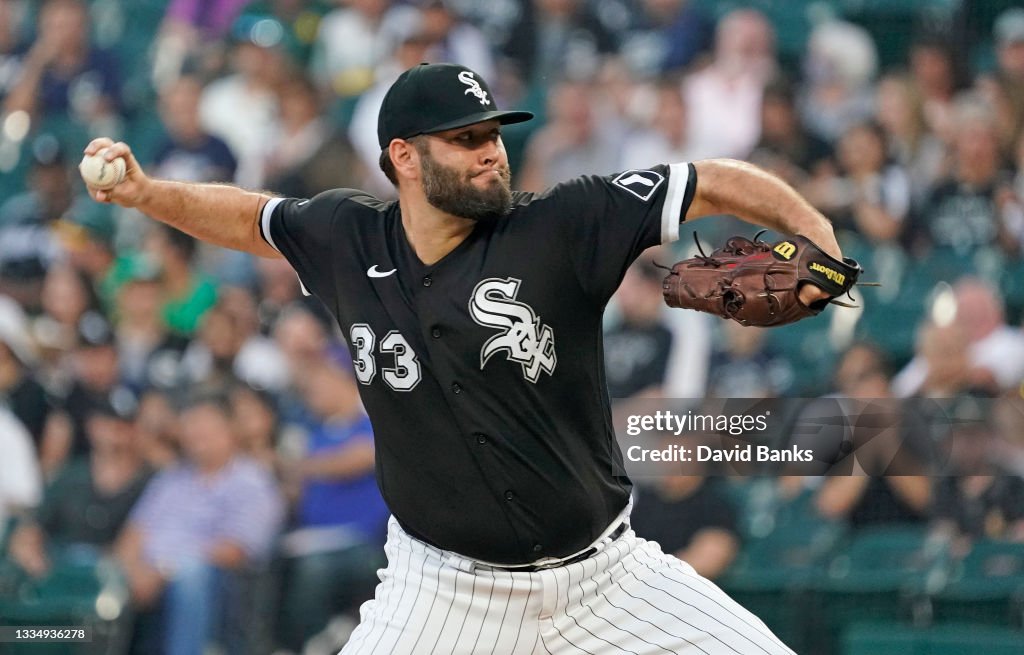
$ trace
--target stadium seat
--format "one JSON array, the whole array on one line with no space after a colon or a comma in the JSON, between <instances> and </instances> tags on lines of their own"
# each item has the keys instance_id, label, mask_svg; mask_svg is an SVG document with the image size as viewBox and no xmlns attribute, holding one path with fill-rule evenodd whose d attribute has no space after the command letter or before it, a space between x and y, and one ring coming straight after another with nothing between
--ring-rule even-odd
<instances>
[{"instance_id":1,"label":"stadium seat","mask_svg":"<svg viewBox=\"0 0 1024 655\"><path fill-rule=\"evenodd\" d=\"M927 655L927 640L922 630L905 624L886 622L858 622L845 629L842 633L840 655Z\"/></svg>"},{"instance_id":2,"label":"stadium seat","mask_svg":"<svg viewBox=\"0 0 1024 655\"><path fill-rule=\"evenodd\" d=\"M798 652L808 652L805 646L810 626L807 620L813 601L807 590L815 579L825 576L825 565L835 544L840 542L845 529L842 525L815 518L807 509L806 499L802 497L790 505L782 505L773 510L771 521L759 521L761 525L772 525L771 531L759 537L746 539L737 560L717 583L738 602L763 620L785 643Z\"/></svg>"},{"instance_id":3,"label":"stadium seat","mask_svg":"<svg viewBox=\"0 0 1024 655\"><path fill-rule=\"evenodd\" d=\"M827 567L827 574L817 580L816 591L820 600L815 606L821 613L819 619L831 635L840 635L844 627L858 621L901 620L911 621L927 611L927 592L929 576L944 566L943 552L932 550L925 528L910 526L877 527L857 534L843 546ZM820 646L834 651L834 644Z\"/></svg>"},{"instance_id":4,"label":"stadium seat","mask_svg":"<svg viewBox=\"0 0 1024 655\"><path fill-rule=\"evenodd\" d=\"M975 544L970 552L955 567L947 584L933 599L935 621L946 622L964 621L1000 626L1021 627L1024 613L1024 544L984 540Z\"/></svg>"},{"instance_id":5,"label":"stadium seat","mask_svg":"<svg viewBox=\"0 0 1024 655\"><path fill-rule=\"evenodd\" d=\"M927 652L923 655L962 655L966 653L976 653L986 655L1018 655L1024 651L1024 631L972 624L951 624L930 628L927 632Z\"/></svg>"}]
</instances>

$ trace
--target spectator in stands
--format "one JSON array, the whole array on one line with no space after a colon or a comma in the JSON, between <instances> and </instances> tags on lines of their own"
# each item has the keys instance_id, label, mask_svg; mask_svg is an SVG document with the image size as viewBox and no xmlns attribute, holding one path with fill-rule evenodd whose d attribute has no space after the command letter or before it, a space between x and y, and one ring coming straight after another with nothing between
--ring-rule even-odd
<instances>
[{"instance_id":1,"label":"spectator in stands","mask_svg":"<svg viewBox=\"0 0 1024 655\"><path fill-rule=\"evenodd\" d=\"M45 425L52 410L47 393L36 377L34 370L37 360L37 351L31 337L28 320L20 306L9 297L0 296L0 397L4 398L8 407L15 417L29 432L35 449L39 449Z\"/></svg>"},{"instance_id":2,"label":"spectator in stands","mask_svg":"<svg viewBox=\"0 0 1024 655\"><path fill-rule=\"evenodd\" d=\"M219 303L204 314L195 338L189 344L182 358L182 364L186 378L190 384L209 389L226 389L237 382L237 358L245 335L240 334L237 320Z\"/></svg>"},{"instance_id":3,"label":"spectator in stands","mask_svg":"<svg viewBox=\"0 0 1024 655\"><path fill-rule=\"evenodd\" d=\"M277 131L278 108L276 87L288 74L283 52L278 48L280 35L275 32L266 38L252 33L250 21L240 19L235 23L228 55L231 73L208 84L203 91L198 105L202 129L226 142L239 164L233 181L241 186L263 187L262 163L268 151L267 135Z\"/></svg>"},{"instance_id":4,"label":"spectator in stands","mask_svg":"<svg viewBox=\"0 0 1024 655\"><path fill-rule=\"evenodd\" d=\"M485 80L495 79L495 65L490 45L480 30L470 23L465 21L449 0L418 0L422 10L421 24L418 31L432 43L430 61L458 63L469 67Z\"/></svg>"},{"instance_id":5,"label":"spectator in stands","mask_svg":"<svg viewBox=\"0 0 1024 655\"><path fill-rule=\"evenodd\" d=\"M765 342L765 332L761 329L743 326L730 321L721 324L721 342L713 349L709 366L707 396L722 398L751 398L780 396L793 386L796 373L788 360Z\"/></svg>"},{"instance_id":6,"label":"spectator in stands","mask_svg":"<svg viewBox=\"0 0 1024 655\"><path fill-rule=\"evenodd\" d=\"M257 264L258 278L258 303L257 312L260 333L270 335L282 311L293 303L300 302L303 297L301 293L299 280L294 270L283 258L279 259L258 258Z\"/></svg>"},{"instance_id":7,"label":"spectator in stands","mask_svg":"<svg viewBox=\"0 0 1024 655\"><path fill-rule=\"evenodd\" d=\"M935 531L943 536L956 539L955 549L962 552L968 550L966 542L982 538L1024 540L1024 478L1014 475L1007 475L994 457L996 453L992 419L993 399L965 395L955 399L950 410L950 433L945 444L948 449L950 472L938 478L932 511Z\"/></svg>"},{"instance_id":8,"label":"spectator in stands","mask_svg":"<svg viewBox=\"0 0 1024 655\"><path fill-rule=\"evenodd\" d=\"M275 135L266 135L271 144L265 162L264 178L267 187L287 197L310 198L323 191L335 188L361 188L366 171L345 134L337 131L323 114L319 92L310 79L301 75L296 75L283 82L277 89L280 112L280 129Z\"/></svg>"},{"instance_id":9,"label":"spectator in stands","mask_svg":"<svg viewBox=\"0 0 1024 655\"><path fill-rule=\"evenodd\" d=\"M787 79L778 76L765 88L761 109L761 122L760 139L750 156L750 161L774 173L795 187L805 192L812 204L816 204L814 195L808 187L814 181L832 181L835 171L831 145L807 131L800 119L796 105L796 94L794 86Z\"/></svg>"},{"instance_id":10,"label":"spectator in stands","mask_svg":"<svg viewBox=\"0 0 1024 655\"><path fill-rule=\"evenodd\" d=\"M308 453L288 472L301 480L302 490L296 529L283 539L285 569L280 636L284 645L294 651L301 651L303 643L326 626L334 613L353 613L360 603L370 598L376 582L375 570L383 564L382 549L388 514L374 477L374 449L371 425L360 404L348 348L336 346L328 351L327 357L305 372L302 388L306 402L317 419L309 437Z\"/></svg>"},{"instance_id":11,"label":"spectator in stands","mask_svg":"<svg viewBox=\"0 0 1024 655\"><path fill-rule=\"evenodd\" d=\"M659 270L648 257L644 257L630 266L614 296L619 315L618 321L604 333L606 378L611 399L624 399L632 397L661 397L674 337L672 330L666 325L661 287L664 271Z\"/></svg>"},{"instance_id":12,"label":"spectator in stands","mask_svg":"<svg viewBox=\"0 0 1024 655\"><path fill-rule=\"evenodd\" d=\"M590 83L564 81L551 88L548 104L548 123L531 135L526 148L526 158L521 172L518 186L524 190L539 192L562 180L589 173L605 175L617 171L624 135L606 125L600 107L595 107L593 89Z\"/></svg>"},{"instance_id":13,"label":"spectator in stands","mask_svg":"<svg viewBox=\"0 0 1024 655\"><path fill-rule=\"evenodd\" d=\"M141 456L151 470L160 471L173 465L178 462L180 445L179 426L175 407L167 392L158 388L151 388L143 393L140 399L135 426Z\"/></svg>"},{"instance_id":14,"label":"spectator in stands","mask_svg":"<svg viewBox=\"0 0 1024 655\"><path fill-rule=\"evenodd\" d=\"M1024 399L1018 391L1004 395L997 400L992 412L993 429L995 438L991 449L992 458L997 462L1004 473L1024 478Z\"/></svg>"},{"instance_id":15,"label":"spectator in stands","mask_svg":"<svg viewBox=\"0 0 1024 655\"><path fill-rule=\"evenodd\" d=\"M164 321L172 332L186 336L194 333L203 315L216 302L217 290L214 280L197 270L194 265L197 243L192 237L169 226L154 225L148 235L145 250L161 270L165 302L162 309Z\"/></svg>"},{"instance_id":16,"label":"spectator in stands","mask_svg":"<svg viewBox=\"0 0 1024 655\"><path fill-rule=\"evenodd\" d=\"M39 508L19 524L11 539L10 551L13 560L32 576L43 577L57 564L64 562L95 563L114 540L149 480L150 472L142 459L131 416L120 411L109 403L93 405L86 416L86 431L91 447L88 457L74 462L63 469L47 488Z\"/></svg>"},{"instance_id":17,"label":"spectator in stands","mask_svg":"<svg viewBox=\"0 0 1024 655\"><path fill-rule=\"evenodd\" d=\"M637 485L634 494L634 506L629 523L639 537L657 542L666 553L670 553L691 565L698 574L712 580L721 575L730 565L740 550L736 513L729 501L722 478L696 472L707 465L694 462L686 465L686 475L667 470L650 486ZM667 438L664 445L682 445L693 448L704 441L702 437Z\"/></svg>"},{"instance_id":18,"label":"spectator in stands","mask_svg":"<svg viewBox=\"0 0 1024 655\"><path fill-rule=\"evenodd\" d=\"M222 299L204 315L197 337L187 347L182 359L184 373L189 383L222 389L230 387L238 380L263 388L281 389L286 385L289 378L285 369L286 360L272 341L255 332L255 321L250 321L226 300Z\"/></svg>"},{"instance_id":19,"label":"spectator in stands","mask_svg":"<svg viewBox=\"0 0 1024 655\"><path fill-rule=\"evenodd\" d=\"M390 198L395 196L394 187L380 169L378 163L381 151L377 138L376 127L379 113L385 94L401 72L429 59L432 39L417 29L402 36L392 53L377 67L376 78L372 86L361 95L356 103L348 131L349 139L361 159L370 191L381 198Z\"/></svg>"},{"instance_id":20,"label":"spectator in stands","mask_svg":"<svg viewBox=\"0 0 1024 655\"><path fill-rule=\"evenodd\" d=\"M237 377L255 388L276 392L286 387L290 380L286 358L272 338L261 333L260 328L259 310L252 289L240 286L226 285L220 289L218 303L234 321L241 345L237 354L234 368Z\"/></svg>"},{"instance_id":21,"label":"spectator in stands","mask_svg":"<svg viewBox=\"0 0 1024 655\"><path fill-rule=\"evenodd\" d=\"M120 99L121 76L117 60L112 54L96 48L90 43L90 24L88 10L84 0L48 0L39 12L37 36L25 58L18 83L7 96L4 108L6 112L22 110L42 116L71 118L82 124L102 128L98 131L110 131L117 122Z\"/></svg>"},{"instance_id":22,"label":"spectator in stands","mask_svg":"<svg viewBox=\"0 0 1024 655\"><path fill-rule=\"evenodd\" d=\"M283 506L271 474L261 465L238 453L239 445L226 397L206 395L192 398L181 415L181 441L186 461L158 473L132 511L116 545L117 558L125 574L136 608L152 611L144 615L137 638L146 644L142 652L161 652L171 655L199 655L223 621L237 628L219 636L228 654L249 652L245 642L247 628L237 629L245 598L240 587L242 573L259 569L268 557L283 516ZM154 638L153 627L162 623L163 634Z\"/></svg>"},{"instance_id":23,"label":"spectator in stands","mask_svg":"<svg viewBox=\"0 0 1024 655\"><path fill-rule=\"evenodd\" d=\"M170 0L158 33L155 37L153 77L158 89L162 89L175 81L182 71L189 68L196 68L208 72L215 70L221 54L222 39L228 34L238 14L251 0Z\"/></svg>"},{"instance_id":24,"label":"spectator in stands","mask_svg":"<svg viewBox=\"0 0 1024 655\"><path fill-rule=\"evenodd\" d=\"M77 333L78 343L70 355L71 381L69 389L57 402L58 411L52 415L46 426L40 454L44 474L50 479L67 463L89 454L90 446L87 430L87 420L94 408L112 405L120 412L135 412L138 398L120 380L119 363L114 332L104 317L95 312L87 312L78 320Z\"/></svg>"},{"instance_id":25,"label":"spectator in stands","mask_svg":"<svg viewBox=\"0 0 1024 655\"><path fill-rule=\"evenodd\" d=\"M283 423L307 427L311 418L299 388L307 370L321 361L331 341L327 324L315 316L309 308L300 303L294 303L282 312L274 330L274 338L278 346L285 356L290 380L290 385L279 394L281 415Z\"/></svg>"},{"instance_id":26,"label":"spectator in stands","mask_svg":"<svg viewBox=\"0 0 1024 655\"><path fill-rule=\"evenodd\" d=\"M162 316L163 287L159 269L148 259L140 256L133 259L129 276L118 293L115 332L122 378L124 382L138 393L152 387L170 389L185 383L180 359L189 342L185 337L170 332Z\"/></svg>"},{"instance_id":27,"label":"spectator in stands","mask_svg":"<svg viewBox=\"0 0 1024 655\"><path fill-rule=\"evenodd\" d=\"M643 0L636 9L636 14L630 26L621 30L621 56L628 60L631 70L643 76L654 76L684 70L696 63L698 57L711 48L712 23L697 4L691 0Z\"/></svg>"},{"instance_id":28,"label":"spectator in stands","mask_svg":"<svg viewBox=\"0 0 1024 655\"><path fill-rule=\"evenodd\" d=\"M994 117L990 109L974 97L966 97L957 102L952 169L948 178L940 182L928 195L914 234L914 245L918 248L931 246L961 257L973 255L981 249L998 248L1010 253L1016 252L1020 241L1008 229L1005 213L1007 200L1002 191L1009 186L1009 181L1003 179L1002 163Z\"/></svg>"},{"instance_id":29,"label":"spectator in stands","mask_svg":"<svg viewBox=\"0 0 1024 655\"><path fill-rule=\"evenodd\" d=\"M403 37L415 31L421 19L418 8L388 0L352 0L348 2L338 2L338 7L324 16L320 24L310 68L318 84L342 97L356 96L368 89L374 81L376 67L392 53Z\"/></svg>"},{"instance_id":30,"label":"spectator in stands","mask_svg":"<svg viewBox=\"0 0 1024 655\"><path fill-rule=\"evenodd\" d=\"M760 13L752 9L739 9L728 14L719 21L715 34L714 58L707 67L687 77L684 82L684 94L688 119L687 132L694 141L693 147L698 157L746 157L758 142L761 122L760 109L765 86L774 75L776 67L775 34L770 22Z\"/></svg>"},{"instance_id":31,"label":"spectator in stands","mask_svg":"<svg viewBox=\"0 0 1024 655\"><path fill-rule=\"evenodd\" d=\"M23 21L24 5L16 0L0 0L0 107L3 107L4 100L19 80L27 47L24 43L19 29Z\"/></svg>"},{"instance_id":32,"label":"spectator in stands","mask_svg":"<svg viewBox=\"0 0 1024 655\"><path fill-rule=\"evenodd\" d=\"M166 138L156 149L153 163L154 171L162 178L182 181L201 182L232 181L236 178L237 162L231 150L223 140L208 133L202 123L199 110L203 89L201 80L195 76L185 75L168 84L161 90L159 101L160 117L166 131Z\"/></svg>"},{"instance_id":33,"label":"spectator in stands","mask_svg":"<svg viewBox=\"0 0 1024 655\"><path fill-rule=\"evenodd\" d=\"M928 193L944 172L946 149L944 143L930 131L926 122L922 100L911 78L902 74L889 74L882 77L878 84L875 97L876 109L876 119L885 132L889 155L907 171L910 177L912 207L919 208Z\"/></svg>"},{"instance_id":34,"label":"spectator in stands","mask_svg":"<svg viewBox=\"0 0 1024 655\"><path fill-rule=\"evenodd\" d=\"M76 203L57 224L57 230L61 237L61 244L71 266L88 277L93 291L99 299L104 312L110 315L114 312L120 288L131 275L134 260L127 249L119 253L116 244L116 221L111 208L91 203Z\"/></svg>"},{"instance_id":35,"label":"spectator in stands","mask_svg":"<svg viewBox=\"0 0 1024 655\"><path fill-rule=\"evenodd\" d=\"M855 528L887 523L915 523L925 520L932 498L931 480L923 474L930 455L925 442L891 397L889 376L884 358L875 346L863 342L848 349L840 360L835 380L839 398L852 401L840 405L851 421L842 438L852 446L849 457L841 458L845 451L839 451L836 472L843 474L827 477L816 493L815 505L820 515L829 520L844 520Z\"/></svg>"},{"instance_id":36,"label":"spectator in stands","mask_svg":"<svg viewBox=\"0 0 1024 655\"><path fill-rule=\"evenodd\" d=\"M280 467L276 449L280 433L280 421L277 411L275 399L269 392L243 384L232 387L229 396L236 430L239 437L240 452L263 465L270 471L277 473Z\"/></svg>"},{"instance_id":37,"label":"spectator in stands","mask_svg":"<svg viewBox=\"0 0 1024 655\"><path fill-rule=\"evenodd\" d=\"M869 33L862 27L844 21L828 21L814 28L808 40L806 59L804 63L805 91L800 102L803 121L809 130L820 138L833 143L852 126L871 118L873 108L871 85L877 70L877 51Z\"/></svg>"},{"instance_id":38,"label":"spectator in stands","mask_svg":"<svg viewBox=\"0 0 1024 655\"><path fill-rule=\"evenodd\" d=\"M10 519L36 506L42 494L42 481L30 433L6 407L0 406L0 451L4 454L0 459L0 544L4 544Z\"/></svg>"},{"instance_id":39,"label":"spectator in stands","mask_svg":"<svg viewBox=\"0 0 1024 655\"><path fill-rule=\"evenodd\" d=\"M919 328L915 348L915 356L907 366L897 374L893 381L893 392L900 397L917 396L927 398L947 398L970 389L972 379L968 337L965 327L956 321L941 326L925 320Z\"/></svg>"},{"instance_id":40,"label":"spectator in stands","mask_svg":"<svg viewBox=\"0 0 1024 655\"><path fill-rule=\"evenodd\" d=\"M74 347L80 320L88 313L94 313L99 316L103 317L103 309L87 276L69 265L63 264L55 264L49 268L44 281L40 300L43 313L35 319L34 330L38 341L49 346L54 345L65 351Z\"/></svg>"},{"instance_id":41,"label":"spectator in stands","mask_svg":"<svg viewBox=\"0 0 1024 655\"><path fill-rule=\"evenodd\" d=\"M996 289L982 280L968 277L957 281L953 291L956 310L953 332L925 328L919 347L919 353L898 375L893 385L898 396L907 396L915 394L942 397L943 393L974 389L987 389L992 393L1015 389L1024 383L1024 332L1006 324L1003 302ZM962 336L963 342L955 345L951 342L957 335ZM944 350L947 339L953 351ZM939 367L938 371L932 371L933 366Z\"/></svg>"},{"instance_id":42,"label":"spectator in stands","mask_svg":"<svg viewBox=\"0 0 1024 655\"><path fill-rule=\"evenodd\" d=\"M1005 137L1009 145L1017 143L1024 135L1024 8L1017 7L1005 10L997 19L994 28L998 69L995 78L1006 100L1006 106L1010 113Z\"/></svg>"},{"instance_id":43,"label":"spectator in stands","mask_svg":"<svg viewBox=\"0 0 1024 655\"><path fill-rule=\"evenodd\" d=\"M954 131L960 119L955 116L954 107L955 96L964 86L963 71L953 47L947 37L939 34L925 34L916 39L911 47L909 55L909 69L917 91L922 100L925 119L929 131L937 135L945 142L952 143L955 137Z\"/></svg>"},{"instance_id":44,"label":"spectator in stands","mask_svg":"<svg viewBox=\"0 0 1024 655\"><path fill-rule=\"evenodd\" d=\"M30 280L41 281L48 267L60 257L60 244L51 231L54 225L74 204L75 194L71 179L71 171L57 139L53 135L43 134L32 141L28 152L31 163L28 179L28 189L5 200L0 205L0 272L6 286L13 283L19 288ZM39 289L37 284L24 289L16 297L26 308L38 310ZM17 289L7 289L14 296Z\"/></svg>"},{"instance_id":45,"label":"spectator in stands","mask_svg":"<svg viewBox=\"0 0 1024 655\"><path fill-rule=\"evenodd\" d=\"M332 8L333 3L325 0L251 0L245 9L245 13L258 16L262 19L271 19L280 24L284 31L283 46L291 59L301 68L306 69L311 59L320 21Z\"/></svg>"},{"instance_id":46,"label":"spectator in stands","mask_svg":"<svg viewBox=\"0 0 1024 655\"><path fill-rule=\"evenodd\" d=\"M911 193L910 179L903 167L891 161L888 156L884 130L875 122L856 124L845 132L838 143L837 158L843 174L832 187L833 193L818 200L817 207L832 218L837 228L852 230L874 244L896 243L909 220Z\"/></svg>"},{"instance_id":47,"label":"spectator in stands","mask_svg":"<svg viewBox=\"0 0 1024 655\"><path fill-rule=\"evenodd\" d=\"M501 53L514 62L519 77L527 83L545 85L556 79L580 80L592 78L599 70L602 57L613 53L617 47L612 34L583 0L529 0L522 3L518 22L512 27Z\"/></svg>"},{"instance_id":48,"label":"spectator in stands","mask_svg":"<svg viewBox=\"0 0 1024 655\"><path fill-rule=\"evenodd\" d=\"M654 88L655 100L653 114L647 127L632 134L623 141L621 159L618 165L619 170L649 168L654 162L674 162L691 161L694 157L690 147L691 140L686 133L686 107L678 83L674 81L663 81Z\"/></svg>"}]
</instances>

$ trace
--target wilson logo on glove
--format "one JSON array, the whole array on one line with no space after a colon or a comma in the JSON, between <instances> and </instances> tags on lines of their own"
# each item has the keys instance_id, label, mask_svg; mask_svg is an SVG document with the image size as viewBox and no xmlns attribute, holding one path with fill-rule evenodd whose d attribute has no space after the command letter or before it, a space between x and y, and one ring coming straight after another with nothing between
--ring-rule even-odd
<instances>
[{"instance_id":1,"label":"wilson logo on glove","mask_svg":"<svg viewBox=\"0 0 1024 655\"><path fill-rule=\"evenodd\" d=\"M839 295L847 294L857 282L863 270L855 260L847 258L842 261L834 259L805 237L798 236L773 244L758 240L760 233L752 240L738 236L728 239L725 245L706 256L694 233L700 255L675 264L663 281L663 295L668 306L694 309L734 320L744 325L767 327L787 324L818 314L830 303L853 307L835 299ZM805 306L799 299L800 286L806 283L815 284L832 297Z\"/></svg>"}]
</instances>

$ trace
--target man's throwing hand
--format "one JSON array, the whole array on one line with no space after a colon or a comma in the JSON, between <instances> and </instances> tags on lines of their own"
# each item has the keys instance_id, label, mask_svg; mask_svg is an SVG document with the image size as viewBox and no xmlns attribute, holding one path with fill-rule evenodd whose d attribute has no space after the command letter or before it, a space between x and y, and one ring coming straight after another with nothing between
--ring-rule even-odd
<instances>
[{"instance_id":1,"label":"man's throwing hand","mask_svg":"<svg viewBox=\"0 0 1024 655\"><path fill-rule=\"evenodd\" d=\"M90 142L83 152L87 156L94 156L98 155L111 162L120 157L125 161L125 173L123 179L114 187L104 190L89 186L89 180L84 178L91 197L100 202L107 203L114 203L127 207L134 207L141 203L148 189L149 179L144 173L131 151L128 145L122 142L113 142L110 138L102 137Z\"/></svg>"}]
</instances>

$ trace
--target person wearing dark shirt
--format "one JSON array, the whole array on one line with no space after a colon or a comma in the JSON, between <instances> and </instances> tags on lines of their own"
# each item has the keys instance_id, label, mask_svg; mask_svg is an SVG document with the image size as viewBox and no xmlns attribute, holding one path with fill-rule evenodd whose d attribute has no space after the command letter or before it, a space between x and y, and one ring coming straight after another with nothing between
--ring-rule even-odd
<instances>
[{"instance_id":1,"label":"person wearing dark shirt","mask_svg":"<svg viewBox=\"0 0 1024 655\"><path fill-rule=\"evenodd\" d=\"M95 48L89 41L89 15L87 5L81 0L48 0L40 11L37 38L25 57L19 82L9 93L4 107L8 111L24 110L44 116L69 116L85 124L113 117L120 103L121 75L116 57L111 53Z\"/></svg>"},{"instance_id":2,"label":"person wearing dark shirt","mask_svg":"<svg viewBox=\"0 0 1024 655\"><path fill-rule=\"evenodd\" d=\"M200 182L232 181L236 176L237 161L229 146L222 140L203 130L199 115L199 101L204 86L198 78L190 76L181 76L161 91L159 103L161 120L167 133L165 139L156 148L153 163L155 169L161 176L174 180Z\"/></svg>"},{"instance_id":3,"label":"person wearing dark shirt","mask_svg":"<svg viewBox=\"0 0 1024 655\"><path fill-rule=\"evenodd\" d=\"M10 549L12 557L26 572L36 577L45 576L55 562L95 562L104 550L111 545L149 480L150 472L143 462L136 438L131 415L118 410L112 404L97 404L90 409L86 418L86 428L91 447L89 457L75 462L64 468L49 486L39 507L30 518L23 520L12 535Z\"/></svg>"},{"instance_id":4,"label":"person wearing dark shirt","mask_svg":"<svg viewBox=\"0 0 1024 655\"><path fill-rule=\"evenodd\" d=\"M123 412L134 411L137 401L134 393L121 383L115 336L109 323L98 312L88 311L78 322L78 343L72 355L75 378L66 394L56 401L57 410L46 426L40 456L44 472L52 476L64 465L89 454L91 448L87 432L87 418L95 408L111 404Z\"/></svg>"},{"instance_id":5,"label":"person wearing dark shirt","mask_svg":"<svg viewBox=\"0 0 1024 655\"><path fill-rule=\"evenodd\" d=\"M634 508L632 514L632 525L638 536L657 542L666 553L670 553L691 565L700 575L713 580L726 570L738 553L740 544L735 511L722 488L720 479L701 476L664 475L651 487L638 486L634 494Z\"/></svg>"},{"instance_id":6,"label":"person wearing dark shirt","mask_svg":"<svg viewBox=\"0 0 1024 655\"><path fill-rule=\"evenodd\" d=\"M611 399L625 399L636 395L649 396L660 395L665 378L674 335L662 319L663 307L661 280L665 275L645 259L637 262L627 271L615 296L622 319L604 335L606 376Z\"/></svg>"}]
</instances>

